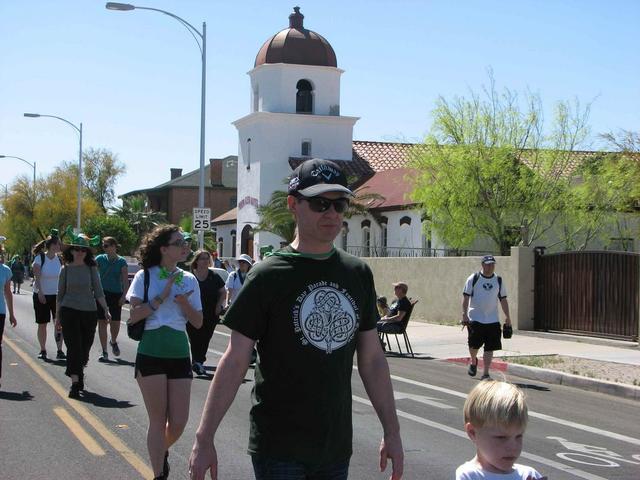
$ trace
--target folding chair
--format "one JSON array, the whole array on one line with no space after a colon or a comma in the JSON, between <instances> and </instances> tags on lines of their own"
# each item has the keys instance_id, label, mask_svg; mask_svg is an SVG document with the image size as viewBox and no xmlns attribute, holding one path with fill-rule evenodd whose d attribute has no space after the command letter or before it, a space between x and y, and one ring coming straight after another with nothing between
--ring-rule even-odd
<instances>
[{"instance_id":1,"label":"folding chair","mask_svg":"<svg viewBox=\"0 0 640 480\"><path fill-rule=\"evenodd\" d=\"M380 340L385 342L387 346L391 347L390 346L389 335L394 335L398 348L399 354L401 355L405 354L402 351L398 338L399 334L403 336L407 353L413 358L415 357L408 335L406 331L409 321L411 314L416 303L418 303L418 299L414 300L410 299L411 307L404 317L401 323L401 329L398 333L394 333L380 332Z\"/></svg>"}]
</instances>

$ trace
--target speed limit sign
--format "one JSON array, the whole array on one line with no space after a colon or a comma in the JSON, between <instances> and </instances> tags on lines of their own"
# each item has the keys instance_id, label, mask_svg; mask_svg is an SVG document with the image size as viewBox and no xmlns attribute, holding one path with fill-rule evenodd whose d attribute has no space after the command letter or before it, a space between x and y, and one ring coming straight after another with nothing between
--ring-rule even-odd
<instances>
[{"instance_id":1,"label":"speed limit sign","mask_svg":"<svg viewBox=\"0 0 640 480\"><path fill-rule=\"evenodd\" d=\"M210 216L211 212L210 208L193 208L193 230L198 231L208 231L211 229L211 225Z\"/></svg>"}]
</instances>

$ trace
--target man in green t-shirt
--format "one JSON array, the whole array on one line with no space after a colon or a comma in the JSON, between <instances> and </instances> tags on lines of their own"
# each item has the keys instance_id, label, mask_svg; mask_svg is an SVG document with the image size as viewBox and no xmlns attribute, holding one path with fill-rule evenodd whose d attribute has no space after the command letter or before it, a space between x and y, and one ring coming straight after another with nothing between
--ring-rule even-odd
<instances>
[{"instance_id":1,"label":"man in green t-shirt","mask_svg":"<svg viewBox=\"0 0 640 480\"><path fill-rule=\"evenodd\" d=\"M267 257L250 271L242 289L225 317L225 323L232 331L229 345L219 364L206 401L190 460L190 479L203 480L208 469L213 479L217 479L217 456L214 444L216 430L233 400L248 368L252 350L256 342L259 356L256 366L250 418L249 451L257 480L324 478L328 480L346 480L352 449L351 380L353 357L357 351L359 373L385 432L380 449L380 466L385 470L388 458L393 462L392 480L399 480L402 476L404 458L389 371L376 331L376 297L372 273L366 264L357 258L335 249L332 243L342 228L343 216L352 195L343 172L334 162L318 159L304 161L293 173L289 183L288 207L296 219L297 233L291 245Z\"/></svg>"}]
</instances>

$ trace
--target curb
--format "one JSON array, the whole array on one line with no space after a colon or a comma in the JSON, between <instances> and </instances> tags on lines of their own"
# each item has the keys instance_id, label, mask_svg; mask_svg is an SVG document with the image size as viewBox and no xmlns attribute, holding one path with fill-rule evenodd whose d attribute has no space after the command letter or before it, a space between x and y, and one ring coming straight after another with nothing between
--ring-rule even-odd
<instances>
[{"instance_id":1,"label":"curb","mask_svg":"<svg viewBox=\"0 0 640 480\"><path fill-rule=\"evenodd\" d=\"M640 387L603 380L595 379L567 373L535 367L515 364L508 364L506 372L509 374L525 378L542 381L547 383L558 384L606 394L629 399L640 401Z\"/></svg>"},{"instance_id":2,"label":"curb","mask_svg":"<svg viewBox=\"0 0 640 480\"><path fill-rule=\"evenodd\" d=\"M553 370L495 360L491 363L491 369L502 373L547 383L568 386L634 400L640 401L640 387L631 385L585 377ZM453 358L445 359L445 361L460 364L464 366L468 365L469 361L468 357L464 358ZM482 361L479 357L478 368L482 367Z\"/></svg>"}]
</instances>

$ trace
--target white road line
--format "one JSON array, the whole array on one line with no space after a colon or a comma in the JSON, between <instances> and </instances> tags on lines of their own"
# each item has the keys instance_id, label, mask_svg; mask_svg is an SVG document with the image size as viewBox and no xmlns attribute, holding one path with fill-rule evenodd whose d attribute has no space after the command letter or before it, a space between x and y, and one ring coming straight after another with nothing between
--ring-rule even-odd
<instances>
[{"instance_id":1,"label":"white road line","mask_svg":"<svg viewBox=\"0 0 640 480\"><path fill-rule=\"evenodd\" d=\"M624 442L635 445L640 445L640 439L635 438L582 424L540 413L529 410L529 416L542 420L573 428ZM466 398L467 394L445 388L417 381L394 375L390 377L397 381L455 396L461 398Z\"/></svg>"},{"instance_id":2,"label":"white road line","mask_svg":"<svg viewBox=\"0 0 640 480\"><path fill-rule=\"evenodd\" d=\"M426 396L402 392L394 392L394 397L396 400L409 399L414 401L420 403L432 406L443 409L455 409L456 407L437 401L438 399Z\"/></svg>"},{"instance_id":3,"label":"white road line","mask_svg":"<svg viewBox=\"0 0 640 480\"><path fill-rule=\"evenodd\" d=\"M606 478L595 475L561 463L556 461L525 452L521 452L521 456L528 459L570 474L574 476L588 480L607 480ZM464 431L457 429L399 410L397 410L398 416L451 434L462 438L467 439L467 435ZM357 402L372 407L371 402L367 399L353 395L352 399Z\"/></svg>"},{"instance_id":4,"label":"white road line","mask_svg":"<svg viewBox=\"0 0 640 480\"><path fill-rule=\"evenodd\" d=\"M586 425L559 418L529 410L529 416L545 421L569 427L627 443L640 446L640 439L628 436ZM459 398L466 399L467 394L446 388L402 377L395 375L391 375L392 380L451 395ZM230 334L222 332L214 332L217 334L229 337ZM353 369L357 371L357 366L354 365ZM214 353L222 354L211 350Z\"/></svg>"}]
</instances>

